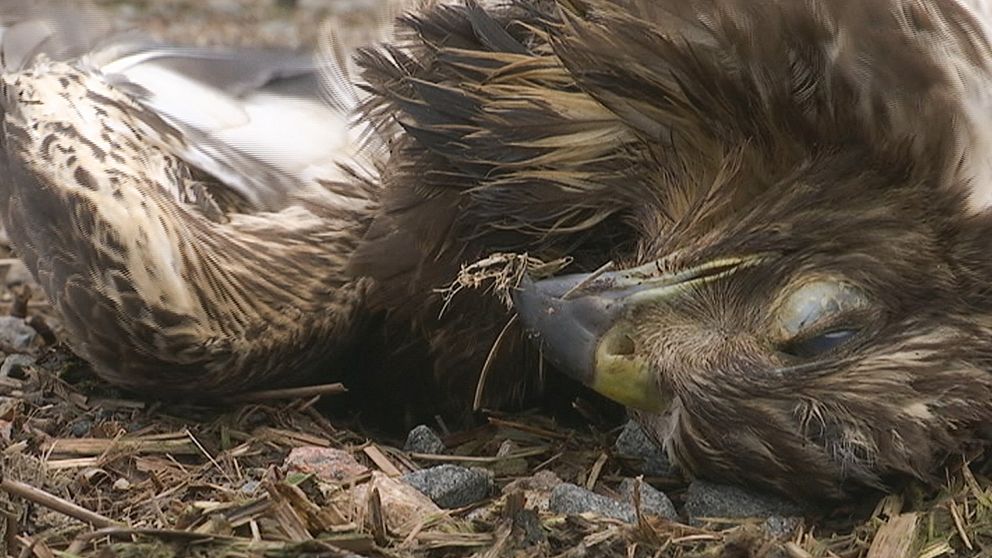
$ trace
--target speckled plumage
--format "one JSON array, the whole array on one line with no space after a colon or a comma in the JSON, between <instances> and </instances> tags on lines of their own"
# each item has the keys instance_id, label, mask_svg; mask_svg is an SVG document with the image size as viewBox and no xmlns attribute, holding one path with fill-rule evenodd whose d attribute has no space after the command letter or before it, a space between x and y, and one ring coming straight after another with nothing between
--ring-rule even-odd
<instances>
[{"instance_id":1,"label":"speckled plumage","mask_svg":"<svg viewBox=\"0 0 992 558\"><path fill-rule=\"evenodd\" d=\"M11 69L2 76L4 118L3 219L13 244L62 317L70 346L102 376L121 386L159 394L202 396L297 381L327 367L350 338L352 324L368 283L341 273L361 234L370 206L367 189L356 176L337 169L331 152L324 178L305 167L297 174L270 164L224 136L224 112L239 109L237 97L207 106L219 123L216 129L197 128L161 107L171 92L145 90L128 77L164 69L155 66L158 57L199 58L211 52L154 46L128 48L123 54L140 58L136 64L123 64L117 45L58 62L39 54L23 69ZM341 189L332 183L346 175L359 185ZM235 65L234 54L217 53L217 64ZM157 83L170 87L181 75L169 74Z\"/></svg>"}]
</instances>

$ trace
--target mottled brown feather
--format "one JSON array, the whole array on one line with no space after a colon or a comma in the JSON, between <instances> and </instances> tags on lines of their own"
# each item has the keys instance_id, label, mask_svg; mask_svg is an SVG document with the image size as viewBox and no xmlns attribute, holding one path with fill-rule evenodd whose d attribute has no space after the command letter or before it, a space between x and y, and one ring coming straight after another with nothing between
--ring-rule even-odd
<instances>
[{"instance_id":1,"label":"mottled brown feather","mask_svg":"<svg viewBox=\"0 0 992 558\"><path fill-rule=\"evenodd\" d=\"M293 383L328 370L350 342L368 281L346 277L342 270L368 223L371 187L355 174L347 174L350 184L310 183L238 152L236 146L222 149L206 132L176 126L142 103L144 99L118 77L109 79L85 59L53 62L41 55L24 68L3 73L2 218L13 244L62 317L70 346L102 376L121 386L161 395L208 396L266 385ZM210 141L220 164L257 179L269 176L264 194L251 201L185 157Z\"/></svg>"}]
</instances>

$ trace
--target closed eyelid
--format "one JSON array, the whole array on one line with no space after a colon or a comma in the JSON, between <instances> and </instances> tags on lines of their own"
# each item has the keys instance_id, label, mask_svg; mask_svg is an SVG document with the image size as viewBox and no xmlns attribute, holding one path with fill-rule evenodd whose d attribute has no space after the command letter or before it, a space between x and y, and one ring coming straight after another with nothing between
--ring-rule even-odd
<instances>
[{"instance_id":1,"label":"closed eyelid","mask_svg":"<svg viewBox=\"0 0 992 558\"><path fill-rule=\"evenodd\" d=\"M815 280L806 283L789 293L777 310L775 316L776 326L784 340L793 338L840 314L867 308L869 301L864 292L855 286L843 282L831 280Z\"/></svg>"}]
</instances>

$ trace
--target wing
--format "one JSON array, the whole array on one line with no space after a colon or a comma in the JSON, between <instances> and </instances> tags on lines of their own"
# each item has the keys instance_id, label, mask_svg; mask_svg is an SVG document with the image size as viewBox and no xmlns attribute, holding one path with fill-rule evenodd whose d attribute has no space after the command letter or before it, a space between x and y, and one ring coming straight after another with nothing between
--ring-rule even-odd
<instances>
[{"instance_id":1,"label":"wing","mask_svg":"<svg viewBox=\"0 0 992 558\"><path fill-rule=\"evenodd\" d=\"M7 26L2 44L36 45L22 47L25 57L1 74L4 135L0 137L3 217L14 246L62 316L71 346L104 377L123 385L163 393L222 393L255 385L289 380L316 368L342 345L362 299L363 283L344 276L342 268L363 229L369 191L355 175L332 191L322 183L334 179L340 153L312 150L294 159L280 149L292 141L327 142L327 133L318 127L292 129L303 117L290 114L280 123L272 117L302 103L305 118L322 118L333 134L347 134L346 117L320 100L321 90L314 64L307 58L284 52L192 49L136 42L128 38L102 38L94 49L87 38L74 47L53 49L46 30L57 29L62 19L31 12L32 18Z\"/></svg>"},{"instance_id":2,"label":"wing","mask_svg":"<svg viewBox=\"0 0 992 558\"><path fill-rule=\"evenodd\" d=\"M554 56L546 33L534 24L551 15L549 3L527 3L485 10L474 3L439 5L402 17L393 45L363 54L359 60L370 95L363 109L369 124L390 148L391 156L382 177L381 209L350 264L353 273L375 277L374 305L386 312L399 329L413 327L426 338L434 367L426 381L456 401L470 401L485 360L509 316L498 300L482 292L464 292L455 297L441 317L442 297L438 292L452 282L462 266L497 251L530 251L546 260L574 250L582 240L597 237L606 245L613 234L606 223L623 203L608 188L608 169L624 164L624 156L612 157L611 147L629 135L611 112L574 88L574 82ZM496 405L518 400L540 383L535 356L512 325L494 353L490 385L484 387L483 404ZM422 371L400 356L386 368L408 377Z\"/></svg>"}]
</instances>

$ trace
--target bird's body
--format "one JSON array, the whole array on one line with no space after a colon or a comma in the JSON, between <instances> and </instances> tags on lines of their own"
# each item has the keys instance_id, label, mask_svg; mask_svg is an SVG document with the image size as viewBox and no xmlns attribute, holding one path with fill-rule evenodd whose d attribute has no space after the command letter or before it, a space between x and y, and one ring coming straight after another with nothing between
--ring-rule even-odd
<instances>
[{"instance_id":1,"label":"bird's body","mask_svg":"<svg viewBox=\"0 0 992 558\"><path fill-rule=\"evenodd\" d=\"M336 162L355 158L335 153L336 136L347 135L346 117L319 101L315 67L304 58L291 54L239 53L116 42L78 57L52 61L40 55L24 68L4 73L4 222L14 245L60 314L72 348L106 378L122 386L160 394L201 396L299 380L323 368L346 344L368 281L346 277L343 270L362 233L371 202L362 187L349 186L347 194L334 191L334 182L346 177ZM313 80L314 98L265 90L308 77ZM308 112L302 120L326 120L329 128L308 139L304 130L292 128L294 111ZM328 143L315 161L300 142L292 160L279 154L296 139ZM289 127L270 129L262 117L266 111L280 113ZM184 62L211 73L206 80L173 67ZM236 91L239 79L259 82L244 84L244 93ZM299 136L276 142L289 129ZM226 69L235 74L230 81L221 77Z\"/></svg>"},{"instance_id":2,"label":"bird's body","mask_svg":"<svg viewBox=\"0 0 992 558\"><path fill-rule=\"evenodd\" d=\"M229 139L206 138L150 96L77 64L39 61L32 69L5 74L7 220L13 242L63 315L74 347L105 376L126 386L163 391L233 391L339 355L357 316L383 315L389 343L401 356L381 366L408 382L426 376L439 404L470 404L479 369L487 368L489 402L520 400L540 386L540 352L524 333L536 333L554 366L633 408L640 423L690 472L720 480L758 485L800 498L836 498L901 477L927 478L946 455L982 438L992 416L992 251L991 51L987 2L674 0L516 1L480 5L473 1L428 4L405 17L390 44L358 56L368 94L357 114L382 149L348 153L375 154L372 176L335 175L333 189L276 165L259 181ZM544 261L570 257L573 272L592 272L613 261L611 271L525 282L513 294L520 320L495 296L469 290L446 301L442 293L463 267L498 252L525 252ZM237 211L225 209L193 175L195 167L211 173L206 185L235 193ZM423 344L427 367L398 350Z\"/></svg>"}]
</instances>

